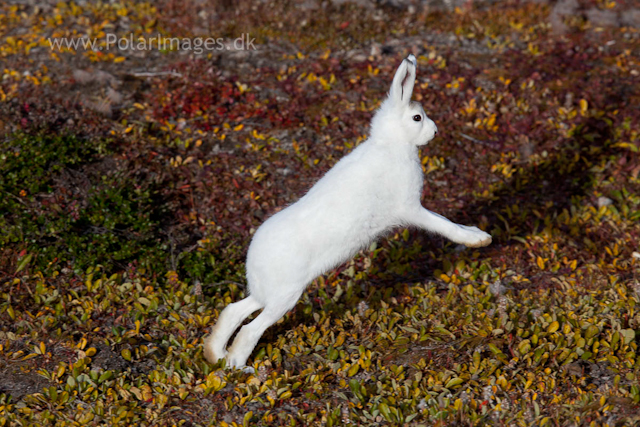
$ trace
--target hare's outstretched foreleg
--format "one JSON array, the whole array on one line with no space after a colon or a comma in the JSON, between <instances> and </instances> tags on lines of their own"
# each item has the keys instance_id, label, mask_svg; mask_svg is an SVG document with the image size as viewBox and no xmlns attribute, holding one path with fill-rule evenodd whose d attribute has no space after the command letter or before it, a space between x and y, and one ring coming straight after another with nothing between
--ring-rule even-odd
<instances>
[{"instance_id":1,"label":"hare's outstretched foreleg","mask_svg":"<svg viewBox=\"0 0 640 427\"><path fill-rule=\"evenodd\" d=\"M407 216L407 221L411 224L432 232L439 234L456 243L462 244L468 247L480 247L489 245L492 240L491 235L473 226L466 226L454 223L441 215L420 207L421 208L410 212Z\"/></svg>"},{"instance_id":2,"label":"hare's outstretched foreleg","mask_svg":"<svg viewBox=\"0 0 640 427\"><path fill-rule=\"evenodd\" d=\"M225 347L230 337L245 319L254 312L262 308L264 306L250 295L246 298L238 302L230 304L222 311L216 323L213 327L210 335L205 338L204 343L204 357L211 363L215 363L220 359L224 358L227 354Z\"/></svg>"}]
</instances>

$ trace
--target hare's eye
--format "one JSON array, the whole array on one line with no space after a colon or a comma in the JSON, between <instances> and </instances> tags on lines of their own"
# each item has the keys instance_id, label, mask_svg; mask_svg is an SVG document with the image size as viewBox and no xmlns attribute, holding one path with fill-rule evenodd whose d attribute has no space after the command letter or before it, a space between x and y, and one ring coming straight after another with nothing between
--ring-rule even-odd
<instances>
[{"instance_id":1,"label":"hare's eye","mask_svg":"<svg viewBox=\"0 0 640 427\"><path fill-rule=\"evenodd\" d=\"M414 121L418 122L422 120L422 119L421 115L414 115L413 118Z\"/></svg>"}]
</instances>

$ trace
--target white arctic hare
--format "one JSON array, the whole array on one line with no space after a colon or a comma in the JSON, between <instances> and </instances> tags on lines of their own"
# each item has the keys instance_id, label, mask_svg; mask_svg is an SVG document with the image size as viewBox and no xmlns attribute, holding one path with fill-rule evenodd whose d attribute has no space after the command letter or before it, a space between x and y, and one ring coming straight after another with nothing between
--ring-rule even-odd
<instances>
[{"instance_id":1,"label":"white arctic hare","mask_svg":"<svg viewBox=\"0 0 640 427\"><path fill-rule=\"evenodd\" d=\"M438 128L426 115L420 104L410 101L416 76L416 58L410 54L399 67L394 77L388 96L372 119L369 139L343 158L331 169L297 202L269 218L257 231L249 247L246 263L249 296L226 307L204 343L204 356L212 363L226 357L228 366L243 367L263 333L295 305L307 285L316 277L344 262L387 230L399 226L416 226L441 235L455 242L471 247L479 247L491 244L491 236L477 228L457 224L421 206L423 175L419 157L419 147L433 140ZM228 352L224 349L232 334L248 316L259 309L264 309L254 320L241 328Z\"/></svg>"}]
</instances>

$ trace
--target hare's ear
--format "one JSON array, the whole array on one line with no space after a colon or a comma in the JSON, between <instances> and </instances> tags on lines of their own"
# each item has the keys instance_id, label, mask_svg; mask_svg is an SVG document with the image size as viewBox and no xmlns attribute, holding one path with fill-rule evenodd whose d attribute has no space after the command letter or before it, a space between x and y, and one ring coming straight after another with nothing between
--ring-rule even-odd
<instances>
[{"instance_id":1,"label":"hare's ear","mask_svg":"<svg viewBox=\"0 0 640 427\"><path fill-rule=\"evenodd\" d=\"M398 104L408 104L411 98L416 76L416 70L417 62L415 56L412 54L403 60L395 74L389 93L389 99Z\"/></svg>"}]
</instances>

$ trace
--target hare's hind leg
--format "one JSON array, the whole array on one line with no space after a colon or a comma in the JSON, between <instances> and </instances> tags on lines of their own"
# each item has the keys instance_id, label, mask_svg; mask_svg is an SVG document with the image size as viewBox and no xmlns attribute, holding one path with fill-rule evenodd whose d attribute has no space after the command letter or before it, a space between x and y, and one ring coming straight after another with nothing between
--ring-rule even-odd
<instances>
[{"instance_id":1,"label":"hare's hind leg","mask_svg":"<svg viewBox=\"0 0 640 427\"><path fill-rule=\"evenodd\" d=\"M220 359L226 356L225 346L233 333L248 316L264 306L250 295L246 298L238 302L230 304L222 311L216 323L213 327L210 335L205 338L204 343L204 357L211 363L215 363Z\"/></svg>"},{"instance_id":2,"label":"hare's hind leg","mask_svg":"<svg viewBox=\"0 0 640 427\"><path fill-rule=\"evenodd\" d=\"M299 295L294 298L286 298L278 302L278 305L267 305L261 313L251 322L243 326L238 333L233 342L226 357L229 365L235 367L243 367L266 329L273 325L291 309L294 307L299 297Z\"/></svg>"}]
</instances>

